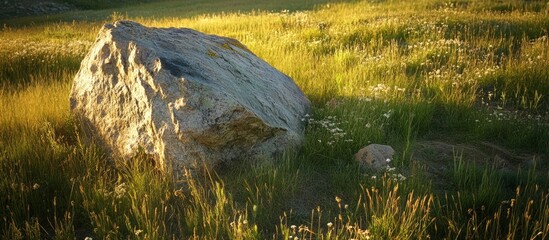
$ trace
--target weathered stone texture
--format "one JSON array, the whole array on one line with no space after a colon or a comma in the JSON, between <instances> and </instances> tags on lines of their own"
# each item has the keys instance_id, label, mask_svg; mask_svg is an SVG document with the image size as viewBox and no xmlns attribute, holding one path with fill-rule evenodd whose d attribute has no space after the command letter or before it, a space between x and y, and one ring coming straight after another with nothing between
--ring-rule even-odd
<instances>
[{"instance_id":1,"label":"weathered stone texture","mask_svg":"<svg viewBox=\"0 0 549 240\"><path fill-rule=\"evenodd\" d=\"M371 169L377 171L386 169L389 163L392 159L395 152L391 146L378 144L371 144L359 150L355 155L355 160L359 162L360 166L366 169Z\"/></svg>"},{"instance_id":2,"label":"weathered stone texture","mask_svg":"<svg viewBox=\"0 0 549 240\"><path fill-rule=\"evenodd\" d=\"M309 109L310 103L291 78L278 71L256 56L236 40L202 33L190 29L178 28L149 28L131 21L120 21L113 24L106 24L101 30L90 51L83 61L74 82L70 98L71 109L76 116L85 123L113 154L124 159L129 159L139 151L152 155L160 164L163 169L189 167L204 163L210 165L242 158L270 158L274 154L299 145L303 138L303 125L300 119Z\"/></svg>"}]
</instances>

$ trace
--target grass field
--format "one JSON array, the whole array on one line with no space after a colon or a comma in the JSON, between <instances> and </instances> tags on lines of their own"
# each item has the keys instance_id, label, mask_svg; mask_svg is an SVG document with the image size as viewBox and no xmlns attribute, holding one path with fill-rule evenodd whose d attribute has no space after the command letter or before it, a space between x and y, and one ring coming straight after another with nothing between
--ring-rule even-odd
<instances>
[{"instance_id":1,"label":"grass field","mask_svg":"<svg viewBox=\"0 0 549 240\"><path fill-rule=\"evenodd\" d=\"M12 239L228 239L549 239L549 2L541 0L431 0L397 1L385 0L333 2L318 0L302 1L190 0L143 3L111 9L76 11L53 16L39 16L5 20L0 35L0 217L0 239ZM100 147L81 131L70 114L68 97L74 75L103 23L128 18L148 26L193 28L208 33L236 38L259 56L293 78L313 104L313 111L303 120L308 122L304 147L267 163L258 163L243 159L233 164L186 177L187 188L181 188L168 176L157 173L144 156L134 158L134 162L112 166ZM392 145L397 153L385 172L362 171L352 155L371 142ZM81 0L92 8L105 7Z\"/></svg>"}]
</instances>

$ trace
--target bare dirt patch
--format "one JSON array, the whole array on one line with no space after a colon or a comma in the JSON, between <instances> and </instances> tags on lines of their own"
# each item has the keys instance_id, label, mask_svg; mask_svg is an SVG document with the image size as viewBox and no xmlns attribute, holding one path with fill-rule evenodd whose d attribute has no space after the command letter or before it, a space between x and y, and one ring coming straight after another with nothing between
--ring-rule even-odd
<instances>
[{"instance_id":1,"label":"bare dirt patch","mask_svg":"<svg viewBox=\"0 0 549 240\"><path fill-rule=\"evenodd\" d=\"M433 181L434 185L443 186L447 179L455 160L458 159L474 163L480 166L492 166L496 171L512 173L516 173L520 169L526 170L536 162L541 162L541 155L526 153L518 153L513 151L489 142L465 143L455 143L436 140L423 140L416 142L414 148L413 159L425 167L427 174Z\"/></svg>"}]
</instances>

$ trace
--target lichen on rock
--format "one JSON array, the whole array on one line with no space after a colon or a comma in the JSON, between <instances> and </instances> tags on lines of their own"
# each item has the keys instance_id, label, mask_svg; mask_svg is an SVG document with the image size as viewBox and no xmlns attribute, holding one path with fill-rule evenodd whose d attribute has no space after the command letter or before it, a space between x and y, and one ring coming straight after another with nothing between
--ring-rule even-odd
<instances>
[{"instance_id":1,"label":"lichen on rock","mask_svg":"<svg viewBox=\"0 0 549 240\"><path fill-rule=\"evenodd\" d=\"M304 125L299 119L309 111L310 103L293 80L256 56L237 40L213 35L207 35L191 29L179 28L149 28L130 21L120 21L113 24L107 24L101 29L93 46L83 61L75 79L70 98L71 109L76 117L83 122L116 158L128 160L140 150L157 160L161 169L178 171L186 167L195 168L203 164L211 166L223 162L246 158L257 158L270 157L287 149L299 146L303 139Z\"/></svg>"}]
</instances>

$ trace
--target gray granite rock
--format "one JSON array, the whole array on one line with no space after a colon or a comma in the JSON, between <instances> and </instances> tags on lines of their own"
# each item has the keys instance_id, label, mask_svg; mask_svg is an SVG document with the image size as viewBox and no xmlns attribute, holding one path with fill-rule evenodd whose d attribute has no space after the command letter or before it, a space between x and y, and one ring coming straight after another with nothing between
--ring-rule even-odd
<instances>
[{"instance_id":1,"label":"gray granite rock","mask_svg":"<svg viewBox=\"0 0 549 240\"><path fill-rule=\"evenodd\" d=\"M245 158L270 158L286 149L296 147L302 143L304 126L300 119L309 111L310 103L292 79L266 63L235 39L205 34L191 29L179 28L149 28L130 21L120 21L113 24L106 24L100 31L90 51L82 62L80 70L75 78L70 97L71 110L112 153L120 159L129 159L141 151L157 160L162 169L179 171L183 168L196 168L204 164L212 166L224 161L232 161Z\"/></svg>"}]
</instances>

